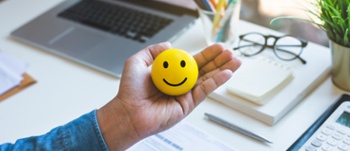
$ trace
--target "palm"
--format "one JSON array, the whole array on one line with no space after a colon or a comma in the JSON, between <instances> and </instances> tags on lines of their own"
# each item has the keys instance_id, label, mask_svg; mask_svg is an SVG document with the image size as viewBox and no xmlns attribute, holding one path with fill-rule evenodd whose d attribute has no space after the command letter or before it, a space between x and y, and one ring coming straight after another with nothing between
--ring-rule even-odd
<instances>
[{"instance_id":1,"label":"palm","mask_svg":"<svg viewBox=\"0 0 350 151\"><path fill-rule=\"evenodd\" d=\"M206 96L230 77L229 71L223 72L223 70L227 69L234 71L240 64L232 61L232 55L225 54L221 45L215 45L210 48L205 49L202 53L195 55L194 57L199 67L199 78L194 88L189 92L183 95L174 97L163 94L155 87L151 79L149 66L153 63L154 58L162 51L170 48L170 45L156 45L150 47L145 51L140 51L141 54L135 55L135 57L131 57L126 64L121 81L120 90L117 96L121 101L126 109L129 113L130 119L133 119L133 124L140 134L146 136L166 129L178 122L191 112ZM237 65L232 66L232 62Z\"/></svg>"}]
</instances>

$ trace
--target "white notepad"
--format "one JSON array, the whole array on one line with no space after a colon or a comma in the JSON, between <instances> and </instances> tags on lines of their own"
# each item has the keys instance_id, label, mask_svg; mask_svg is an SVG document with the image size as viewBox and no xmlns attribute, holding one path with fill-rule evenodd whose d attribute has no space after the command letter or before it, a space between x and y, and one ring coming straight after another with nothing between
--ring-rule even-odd
<instances>
[{"instance_id":1,"label":"white notepad","mask_svg":"<svg viewBox=\"0 0 350 151\"><path fill-rule=\"evenodd\" d=\"M260 57L248 62L244 62L240 68L233 75L226 86L229 93L236 95L245 99L251 101L260 105L266 104L271 97L272 97L287 85L294 78L291 69L288 67L264 57Z\"/></svg>"}]
</instances>

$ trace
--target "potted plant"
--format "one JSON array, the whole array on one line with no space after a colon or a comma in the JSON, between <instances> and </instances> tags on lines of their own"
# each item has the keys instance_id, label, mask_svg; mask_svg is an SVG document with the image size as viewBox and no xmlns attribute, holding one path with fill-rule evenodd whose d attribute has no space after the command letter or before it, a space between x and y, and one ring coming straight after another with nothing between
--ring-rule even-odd
<instances>
[{"instance_id":1,"label":"potted plant","mask_svg":"<svg viewBox=\"0 0 350 151\"><path fill-rule=\"evenodd\" d=\"M344 90L350 91L350 30L350 0L315 0L311 2L311 6L304 11L309 15L309 19L302 19L308 21L325 31L330 41L330 48L332 52L332 80L335 85ZM271 23L275 20L283 18L296 18L298 17L286 16L281 16L283 17L278 17L272 20Z\"/></svg>"}]
</instances>

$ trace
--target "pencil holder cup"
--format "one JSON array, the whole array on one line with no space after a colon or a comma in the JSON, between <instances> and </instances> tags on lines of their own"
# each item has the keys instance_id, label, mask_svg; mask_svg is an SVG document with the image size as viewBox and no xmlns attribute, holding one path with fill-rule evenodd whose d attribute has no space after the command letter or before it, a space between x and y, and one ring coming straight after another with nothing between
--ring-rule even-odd
<instances>
[{"instance_id":1,"label":"pencil holder cup","mask_svg":"<svg viewBox=\"0 0 350 151\"><path fill-rule=\"evenodd\" d=\"M226 48L232 48L235 41L237 35L236 32L240 14L241 1L240 0L236 0L235 3L226 6L226 8L219 12L214 10L213 11L207 10L205 10L199 7L198 8L199 15L203 25L202 24L204 31L205 38L207 45L211 45L211 44L219 42L224 44Z\"/></svg>"}]
</instances>

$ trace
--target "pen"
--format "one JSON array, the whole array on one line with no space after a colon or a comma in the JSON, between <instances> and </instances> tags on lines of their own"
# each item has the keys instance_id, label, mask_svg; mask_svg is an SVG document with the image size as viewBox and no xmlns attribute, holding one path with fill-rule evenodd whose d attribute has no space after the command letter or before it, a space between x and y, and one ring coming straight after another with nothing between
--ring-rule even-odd
<instances>
[{"instance_id":1,"label":"pen","mask_svg":"<svg viewBox=\"0 0 350 151\"><path fill-rule=\"evenodd\" d=\"M263 137L253 133L253 132L246 130L238 126L228 122L220 118L215 116L208 113L205 113L205 114L208 118L209 120L214 122L218 124L228 128L235 131L252 138L262 142L269 143L273 143L267 139Z\"/></svg>"}]
</instances>

